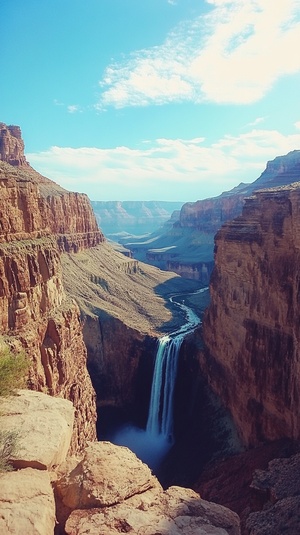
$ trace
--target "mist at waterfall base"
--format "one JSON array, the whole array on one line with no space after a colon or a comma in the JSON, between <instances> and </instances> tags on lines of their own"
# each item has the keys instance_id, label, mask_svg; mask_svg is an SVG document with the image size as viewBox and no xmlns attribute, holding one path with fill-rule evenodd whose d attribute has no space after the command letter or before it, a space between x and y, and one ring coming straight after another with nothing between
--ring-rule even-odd
<instances>
[{"instance_id":1,"label":"mist at waterfall base","mask_svg":"<svg viewBox=\"0 0 300 535\"><path fill-rule=\"evenodd\" d=\"M128 425L126 425L120 429L113 435L111 440L114 444L127 447L135 453L139 459L140 459L150 467L154 473L158 470L164 458L169 451L173 443L172 441L162 435L152 435L147 430Z\"/></svg>"}]
</instances>

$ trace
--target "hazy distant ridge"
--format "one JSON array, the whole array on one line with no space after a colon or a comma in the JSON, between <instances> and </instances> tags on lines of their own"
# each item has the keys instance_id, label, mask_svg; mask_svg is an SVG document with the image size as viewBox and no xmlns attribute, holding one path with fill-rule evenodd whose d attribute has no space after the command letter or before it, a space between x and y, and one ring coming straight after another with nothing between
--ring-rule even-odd
<instances>
[{"instance_id":1,"label":"hazy distant ridge","mask_svg":"<svg viewBox=\"0 0 300 535\"><path fill-rule=\"evenodd\" d=\"M156 230L170 218L173 212L181 209L183 202L153 201L92 201L92 205L99 225L104 234L109 235L121 232L125 232L136 235L139 235L152 232Z\"/></svg>"}]
</instances>

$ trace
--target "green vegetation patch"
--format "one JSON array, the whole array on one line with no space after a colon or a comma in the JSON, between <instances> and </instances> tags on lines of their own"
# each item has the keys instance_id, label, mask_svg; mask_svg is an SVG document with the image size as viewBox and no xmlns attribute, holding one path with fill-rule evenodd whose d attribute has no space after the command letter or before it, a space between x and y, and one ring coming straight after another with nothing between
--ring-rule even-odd
<instances>
[{"instance_id":1,"label":"green vegetation patch","mask_svg":"<svg viewBox=\"0 0 300 535\"><path fill-rule=\"evenodd\" d=\"M6 431L0 430L0 472L4 472L12 470L11 458L17 454L19 445L19 436L17 431L12 431L8 430Z\"/></svg>"},{"instance_id":2,"label":"green vegetation patch","mask_svg":"<svg viewBox=\"0 0 300 535\"><path fill-rule=\"evenodd\" d=\"M0 396L6 396L14 393L15 390L24 386L25 386L29 363L27 358L24 352L14 354L5 343L4 341L0 339Z\"/></svg>"}]
</instances>

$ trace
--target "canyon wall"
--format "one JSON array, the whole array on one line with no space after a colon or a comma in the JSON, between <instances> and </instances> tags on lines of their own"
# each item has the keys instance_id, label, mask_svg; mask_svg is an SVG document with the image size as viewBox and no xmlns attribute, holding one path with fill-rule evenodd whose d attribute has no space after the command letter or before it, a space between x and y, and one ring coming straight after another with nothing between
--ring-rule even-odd
<instances>
[{"instance_id":1,"label":"canyon wall","mask_svg":"<svg viewBox=\"0 0 300 535\"><path fill-rule=\"evenodd\" d=\"M0 148L1 157L0 166L0 293L1 333L9 345L15 350L24 349L31 363L27 385L32 389L42 391L71 400L74 405L76 414L72 445L73 451L79 451L88 441L96 438L96 421L95 396L86 366L87 355L83 337L78 305L65 292L62 280L61 254L66 251L77 252L101 243L104 238L98 227L87 197L76 193L69 193L32 169L26 161L23 151L24 147L19 127L7 126L1 123Z\"/></svg>"},{"instance_id":2,"label":"canyon wall","mask_svg":"<svg viewBox=\"0 0 300 535\"><path fill-rule=\"evenodd\" d=\"M261 442L286 437L300 439L300 398L299 375L300 371L299 350L299 296L300 280L299 273L300 229L300 183L285 187L263 190L248 198L241 216L223 226L216 236L215 266L211 281L211 302L204 320L204 339L206 348L201 359L202 370L209 378L211 385L229 409L238 427L241 438L247 446L257 445Z\"/></svg>"},{"instance_id":3,"label":"canyon wall","mask_svg":"<svg viewBox=\"0 0 300 535\"><path fill-rule=\"evenodd\" d=\"M255 181L249 184L241 183L230 191L224 192L217 197L186 203L182 206L179 216L169 227L162 228L159 232L154 233L146 240L131 239L125 238L120 241L133 252L133 256L139 259L144 260L163 269L171 270L186 278L200 281L206 284L211 272L213 264L214 236L224 223L233 219L242 213L244 199L255 191L262 188L278 186L289 184L298 180L300 171L300 150L294 150L285 155L277 157L273 160L268 162L265 170Z\"/></svg>"}]
</instances>

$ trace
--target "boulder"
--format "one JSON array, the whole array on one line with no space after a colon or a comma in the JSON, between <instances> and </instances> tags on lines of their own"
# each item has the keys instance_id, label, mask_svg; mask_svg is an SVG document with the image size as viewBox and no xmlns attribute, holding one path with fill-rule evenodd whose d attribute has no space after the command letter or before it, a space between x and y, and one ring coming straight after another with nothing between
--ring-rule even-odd
<instances>
[{"instance_id":1,"label":"boulder","mask_svg":"<svg viewBox=\"0 0 300 535\"><path fill-rule=\"evenodd\" d=\"M299 479L300 467L300 453L285 459L275 459L270 462L268 466L268 470L257 470L254 475L253 481L251 487L264 503L262 510L250 514L246 522L246 529L247 535L280 535L284 533L287 535L292 535L300 533L300 483Z\"/></svg>"},{"instance_id":2,"label":"boulder","mask_svg":"<svg viewBox=\"0 0 300 535\"><path fill-rule=\"evenodd\" d=\"M70 513L65 525L65 532L70 535L82 535L88 533L92 535L110 535L128 532L132 534L153 535L158 533L162 535L227 535L240 535L239 518L237 514L224 507L201 500L200 495L191 490L173 486L165 492L157 480L151 473L149 468L144 464L127 448L114 445L108 442L91 444L87 449L84 458L71 472L56 483L57 492Z\"/></svg>"},{"instance_id":3,"label":"boulder","mask_svg":"<svg viewBox=\"0 0 300 535\"><path fill-rule=\"evenodd\" d=\"M74 407L70 401L49 396L40 392L25 390L19 390L15 396L5 397L1 403L0 425L1 429L18 431L17 455L12 459L14 467L19 468L30 467L43 470L52 468L61 464L65 459L70 446L74 417Z\"/></svg>"},{"instance_id":4,"label":"boulder","mask_svg":"<svg viewBox=\"0 0 300 535\"><path fill-rule=\"evenodd\" d=\"M191 490L178 487L170 487L167 491L155 492L151 489L113 506L88 510L75 510L68 519L65 528L66 533L70 535L82 535L88 533L92 535L111 535L119 533L130 533L134 535L152 535L156 534L165 535L210 535L240 535L238 515L222 506L202 500L198 494Z\"/></svg>"},{"instance_id":5,"label":"boulder","mask_svg":"<svg viewBox=\"0 0 300 535\"><path fill-rule=\"evenodd\" d=\"M61 497L64 504L71 509L88 508L110 506L123 501L136 494L140 494L153 487L160 487L159 483L151 473L150 468L137 458L134 453L127 448L115 446L108 442L97 442L89 445L86 450L83 459L71 473L61 479L57 484L57 490Z\"/></svg>"},{"instance_id":6,"label":"boulder","mask_svg":"<svg viewBox=\"0 0 300 535\"><path fill-rule=\"evenodd\" d=\"M0 474L0 533L7 535L53 535L55 524L55 503L49 475L47 471L41 471L30 468L26 468L18 471Z\"/></svg>"}]
</instances>

